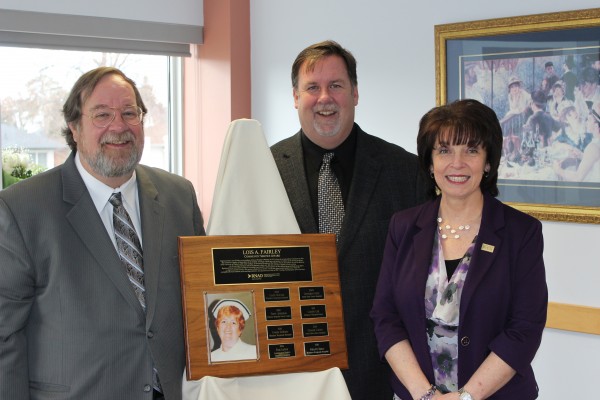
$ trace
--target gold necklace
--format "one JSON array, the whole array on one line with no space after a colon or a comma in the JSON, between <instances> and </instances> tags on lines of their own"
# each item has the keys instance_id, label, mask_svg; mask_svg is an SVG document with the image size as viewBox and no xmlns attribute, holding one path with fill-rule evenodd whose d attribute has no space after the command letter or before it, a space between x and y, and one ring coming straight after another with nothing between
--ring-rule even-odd
<instances>
[{"instance_id":1,"label":"gold necklace","mask_svg":"<svg viewBox=\"0 0 600 400\"><path fill-rule=\"evenodd\" d=\"M440 217L437 218L438 226L438 230L441 238L445 240L449 237L456 239L460 238L462 233L470 230L471 226L467 224L459 225L458 228L454 228L450 225L446 223L447 224L442 224L444 220Z\"/></svg>"}]
</instances>

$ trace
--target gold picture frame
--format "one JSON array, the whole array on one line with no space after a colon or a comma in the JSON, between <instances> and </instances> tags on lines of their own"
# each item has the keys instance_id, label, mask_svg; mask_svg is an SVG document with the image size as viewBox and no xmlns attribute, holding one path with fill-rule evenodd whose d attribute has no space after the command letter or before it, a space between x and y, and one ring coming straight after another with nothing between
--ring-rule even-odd
<instances>
[{"instance_id":1,"label":"gold picture frame","mask_svg":"<svg viewBox=\"0 0 600 400\"><path fill-rule=\"evenodd\" d=\"M525 87L528 79L531 92L543 83L544 64L553 59L555 64L559 64L568 58L578 60L578 73L588 67L584 64L593 56L600 56L600 8L436 25L434 29L435 39L436 101L438 106L457 99L473 96L466 96L466 71L482 65L488 74L480 81L489 82L485 103L491 106L500 115L500 111L508 106L506 83L509 75L521 68L526 69L526 78L520 81ZM523 211L540 219L554 221L600 224L600 182L587 182L583 180L568 182L551 177L558 159L548 157L548 151L542 152L537 144L530 147L531 158L523 168L524 151L515 162L506 164L511 166L515 165L522 170L533 171L532 162L540 167L536 171L514 178L507 172L507 179L499 179L500 199ZM555 65L558 73L567 68L566 61L563 66ZM522 145L525 141L524 137L518 139Z\"/></svg>"}]
</instances>

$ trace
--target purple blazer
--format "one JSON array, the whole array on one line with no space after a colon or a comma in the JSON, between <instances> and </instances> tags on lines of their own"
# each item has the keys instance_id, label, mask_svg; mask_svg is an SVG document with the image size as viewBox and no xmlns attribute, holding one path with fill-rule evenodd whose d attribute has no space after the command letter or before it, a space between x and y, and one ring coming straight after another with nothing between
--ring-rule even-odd
<instances>
[{"instance_id":1,"label":"purple blazer","mask_svg":"<svg viewBox=\"0 0 600 400\"><path fill-rule=\"evenodd\" d=\"M504 204L489 195L485 195L481 224L475 249L463 290L460 307L458 385L462 388L492 350L517 372L514 378L489 399L535 399L539 395L531 363L540 344L546 318L548 297L543 258L543 245L542 226L538 220ZM422 205L396 213L391 220L378 284L371 313L381 358L395 344L405 339L409 340L421 368L431 383L435 380L426 335L426 324L424 304L425 292L440 201L440 197ZM409 393L393 373L391 383L394 391L401 399L411 399Z\"/></svg>"}]
</instances>

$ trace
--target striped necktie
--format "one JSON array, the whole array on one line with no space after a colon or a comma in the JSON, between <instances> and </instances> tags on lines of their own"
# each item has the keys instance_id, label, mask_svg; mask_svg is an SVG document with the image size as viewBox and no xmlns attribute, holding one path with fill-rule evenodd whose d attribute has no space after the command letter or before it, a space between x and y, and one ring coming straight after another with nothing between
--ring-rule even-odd
<instances>
[{"instance_id":1,"label":"striped necktie","mask_svg":"<svg viewBox=\"0 0 600 400\"><path fill-rule=\"evenodd\" d=\"M141 244L130 217L122 203L121 192L113 193L108 201L113 205L113 225L119 256L135 293L144 311L146 311L146 304L143 263L143 256ZM160 383L157 370L153 365L153 388L162 394L162 389Z\"/></svg>"},{"instance_id":2,"label":"striped necktie","mask_svg":"<svg viewBox=\"0 0 600 400\"><path fill-rule=\"evenodd\" d=\"M130 217L122 203L121 192L111 194L109 201L113 206L113 225L119 256L136 295L144 311L146 310L145 290L144 281L143 261L141 244Z\"/></svg>"},{"instance_id":3,"label":"striped necktie","mask_svg":"<svg viewBox=\"0 0 600 400\"><path fill-rule=\"evenodd\" d=\"M336 241L338 240L344 216L344 206L340 187L338 181L331 168L330 163L335 153L329 152L324 154L322 164L320 168L318 180L318 200L319 222L319 233L336 233Z\"/></svg>"}]
</instances>

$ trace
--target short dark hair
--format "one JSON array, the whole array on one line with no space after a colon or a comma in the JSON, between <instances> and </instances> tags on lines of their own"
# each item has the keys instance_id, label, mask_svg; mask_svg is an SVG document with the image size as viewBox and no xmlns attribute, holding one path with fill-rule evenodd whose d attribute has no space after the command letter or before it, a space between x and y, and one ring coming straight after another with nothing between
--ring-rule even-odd
<instances>
[{"instance_id":1,"label":"short dark hair","mask_svg":"<svg viewBox=\"0 0 600 400\"><path fill-rule=\"evenodd\" d=\"M586 67L581 73L580 78L580 82L581 84L585 83L589 83L598 84L600 80L600 76L598 70L597 70L592 67Z\"/></svg>"},{"instance_id":2,"label":"short dark hair","mask_svg":"<svg viewBox=\"0 0 600 400\"><path fill-rule=\"evenodd\" d=\"M134 81L126 76L122 71L114 67L98 67L82 75L74 85L65 102L62 111L65 119L66 125L62 130L62 134L72 151L77 151L77 144L73 137L73 133L69 127L69 123L74 123L79 124L81 119L83 105L93 91L100 80L106 76L111 74L120 76L131 85L135 94L137 106L141 108L144 113L147 113L147 109L143 102L141 95Z\"/></svg>"},{"instance_id":3,"label":"short dark hair","mask_svg":"<svg viewBox=\"0 0 600 400\"><path fill-rule=\"evenodd\" d=\"M496 197L499 193L497 185L498 171L502 150L503 138L501 126L495 113L491 108L475 100L466 99L455 101L449 104L436 107L427 112L420 120L417 141L417 151L421 168L427 176L431 176L430 169L432 162L432 151L440 140L455 145L481 146L486 150L488 163L490 167L488 174L483 176L480 186L482 192ZM436 188L432 187L429 194L431 198L436 196Z\"/></svg>"},{"instance_id":4,"label":"short dark hair","mask_svg":"<svg viewBox=\"0 0 600 400\"><path fill-rule=\"evenodd\" d=\"M572 55L568 55L564 63L569 69L573 69L575 66L575 64L574 59Z\"/></svg>"},{"instance_id":5,"label":"short dark hair","mask_svg":"<svg viewBox=\"0 0 600 400\"><path fill-rule=\"evenodd\" d=\"M348 75L353 88L356 88L358 84L357 82L356 61L353 55L336 42L331 40L320 42L310 46L301 51L296 58L292 66L291 76L293 88L297 89L298 81L301 66L306 62L305 68L309 71L313 70L316 63L321 60L329 56L338 56L342 58L346 65Z\"/></svg>"},{"instance_id":6,"label":"short dark hair","mask_svg":"<svg viewBox=\"0 0 600 400\"><path fill-rule=\"evenodd\" d=\"M547 104L547 96L544 92L543 90L536 90L531 94L532 101L537 107L542 108Z\"/></svg>"}]
</instances>

